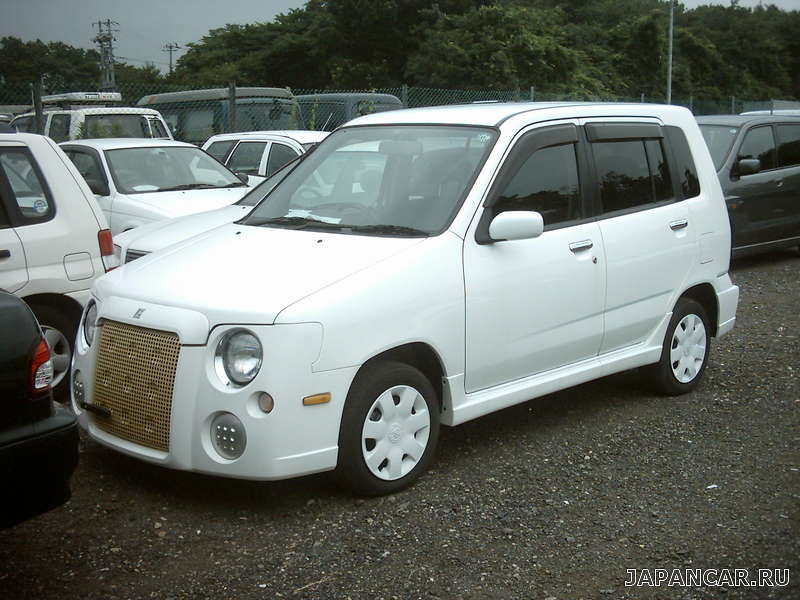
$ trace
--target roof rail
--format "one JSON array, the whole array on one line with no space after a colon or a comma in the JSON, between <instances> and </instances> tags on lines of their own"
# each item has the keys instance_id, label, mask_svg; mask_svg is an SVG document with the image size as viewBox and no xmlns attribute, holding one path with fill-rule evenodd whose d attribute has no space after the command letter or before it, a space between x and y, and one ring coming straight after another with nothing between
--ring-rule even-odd
<instances>
[{"instance_id":1,"label":"roof rail","mask_svg":"<svg viewBox=\"0 0 800 600\"><path fill-rule=\"evenodd\" d=\"M122 95L118 92L70 92L60 94L48 95L42 96L41 100L43 104L49 104L72 103L118 102L122 102Z\"/></svg>"}]
</instances>

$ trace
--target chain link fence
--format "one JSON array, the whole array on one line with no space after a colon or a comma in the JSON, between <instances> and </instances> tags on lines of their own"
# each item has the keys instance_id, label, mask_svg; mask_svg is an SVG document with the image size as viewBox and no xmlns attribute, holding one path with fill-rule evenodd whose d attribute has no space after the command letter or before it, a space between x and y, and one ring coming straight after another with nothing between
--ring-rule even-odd
<instances>
[{"instance_id":1,"label":"chain link fence","mask_svg":"<svg viewBox=\"0 0 800 600\"><path fill-rule=\"evenodd\" d=\"M233 84L211 90L164 84L118 84L121 100L105 106L151 108L160 111L176 139L198 143L219 132L289 129L308 129L331 130L356 116L404 107L421 107L483 102L553 102L576 101L607 102L645 102L664 103L664 97L588 96L577 97L566 94L549 94L532 88L524 90L463 90L408 87L338 90L238 87ZM672 103L688 107L696 115L719 114L735 114L748 110L768 109L775 106L776 101L733 97L716 99L674 97ZM11 115L33 110L35 86L31 84L16 84L0 82L0 119L9 120ZM54 110L45 92L43 96L45 112ZM48 134L49 121L46 117L42 123L43 131ZM92 91L77 88L64 91Z\"/></svg>"}]
</instances>

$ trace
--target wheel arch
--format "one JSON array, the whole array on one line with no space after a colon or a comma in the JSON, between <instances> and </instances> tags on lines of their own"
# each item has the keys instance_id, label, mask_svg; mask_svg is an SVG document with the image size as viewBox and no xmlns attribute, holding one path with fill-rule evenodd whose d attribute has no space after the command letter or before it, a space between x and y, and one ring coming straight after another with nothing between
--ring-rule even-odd
<instances>
[{"instance_id":1,"label":"wheel arch","mask_svg":"<svg viewBox=\"0 0 800 600\"><path fill-rule=\"evenodd\" d=\"M393 361L403 363L416 368L428 379L435 391L439 401L441 411L443 407L443 380L445 373L442 361L438 354L429 344L422 342L412 342L391 348L373 356L364 362L355 375L354 381L373 364L382 361Z\"/></svg>"},{"instance_id":2,"label":"wheel arch","mask_svg":"<svg viewBox=\"0 0 800 600\"><path fill-rule=\"evenodd\" d=\"M710 283L700 283L686 290L680 297L692 299L699 303L706 311L710 320L711 335L716 337L717 331L719 307L716 293L713 287Z\"/></svg>"},{"instance_id":3,"label":"wheel arch","mask_svg":"<svg viewBox=\"0 0 800 600\"><path fill-rule=\"evenodd\" d=\"M83 311L82 305L75 299L63 294L49 293L40 293L22 297L27 304L32 307L35 305L46 306L58 310L69 311L74 318L79 318Z\"/></svg>"}]
</instances>

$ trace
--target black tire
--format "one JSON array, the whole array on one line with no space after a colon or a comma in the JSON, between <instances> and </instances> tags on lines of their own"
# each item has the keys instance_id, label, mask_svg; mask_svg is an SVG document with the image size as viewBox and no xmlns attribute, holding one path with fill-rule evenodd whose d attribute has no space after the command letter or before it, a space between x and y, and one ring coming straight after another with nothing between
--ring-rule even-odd
<instances>
[{"instance_id":1,"label":"black tire","mask_svg":"<svg viewBox=\"0 0 800 600\"><path fill-rule=\"evenodd\" d=\"M430 381L416 368L399 362L382 361L369 366L357 375L348 394L342 416L339 438L339 451L336 475L339 483L357 494L372 496L391 494L409 486L427 469L433 459L439 435L440 413L439 402ZM400 393L407 394L400 412L385 416L377 402L390 390L394 406L400 407ZM387 422L385 437L381 439L362 437L368 419L374 423ZM389 453L382 462L373 461L373 467L368 466L365 455L371 451ZM418 459L406 452L408 444L415 445L412 451L425 446ZM422 401L429 420L425 426ZM403 417L408 408L408 416Z\"/></svg>"},{"instance_id":2,"label":"black tire","mask_svg":"<svg viewBox=\"0 0 800 600\"><path fill-rule=\"evenodd\" d=\"M45 332L45 336L49 343L53 343L53 335L48 335L46 328L52 328L63 336L51 351L52 358L54 362L54 378L58 377L63 372L64 374L60 381L53 387L53 398L60 403L67 403L69 399L70 373L72 355L74 351L74 345L81 315L79 310L62 307L55 307L48 304L32 303L31 308Z\"/></svg>"},{"instance_id":3,"label":"black tire","mask_svg":"<svg viewBox=\"0 0 800 600\"><path fill-rule=\"evenodd\" d=\"M647 372L657 392L672 396L684 394L693 390L701 381L707 365L711 342L711 330L707 314L703 306L693 299L681 298L677 302L664 339L660 361L648 367ZM704 338L702 353L699 343L687 343L681 352L680 346L685 344L678 339L682 331L696 340L700 335L697 318L702 325ZM673 350L681 355L674 360ZM702 362L698 364L701 354ZM692 316L695 320L692 325ZM693 330L688 330L687 325Z\"/></svg>"}]
</instances>

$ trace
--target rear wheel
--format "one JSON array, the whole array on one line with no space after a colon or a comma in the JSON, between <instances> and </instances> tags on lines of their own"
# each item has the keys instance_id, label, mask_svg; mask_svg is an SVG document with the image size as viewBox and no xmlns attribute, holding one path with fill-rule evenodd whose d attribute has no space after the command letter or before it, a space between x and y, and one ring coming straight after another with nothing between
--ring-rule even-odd
<instances>
[{"instance_id":1,"label":"rear wheel","mask_svg":"<svg viewBox=\"0 0 800 600\"><path fill-rule=\"evenodd\" d=\"M80 319L80 312L65 307L61 308L56 308L48 304L32 304L31 308L36 316L42 328L45 339L50 347L52 361L54 369L52 385L54 399L61 403L68 402L71 359L74 348L74 343Z\"/></svg>"},{"instance_id":2,"label":"rear wheel","mask_svg":"<svg viewBox=\"0 0 800 600\"><path fill-rule=\"evenodd\" d=\"M439 430L439 407L435 392L430 382L420 371L406 364L386 361L375 363L357 376L348 395L343 414L339 438L339 455L337 474L341 482L357 493L368 495L390 494L408 486L427 468L434 456Z\"/></svg>"},{"instance_id":3,"label":"rear wheel","mask_svg":"<svg viewBox=\"0 0 800 600\"><path fill-rule=\"evenodd\" d=\"M703 376L707 363L710 347L710 330L708 318L705 310L697 301L687 298L681 298L676 305L665 336L660 362L650 367L649 371L657 391L669 395L677 395L687 393L696 387Z\"/></svg>"}]
</instances>

